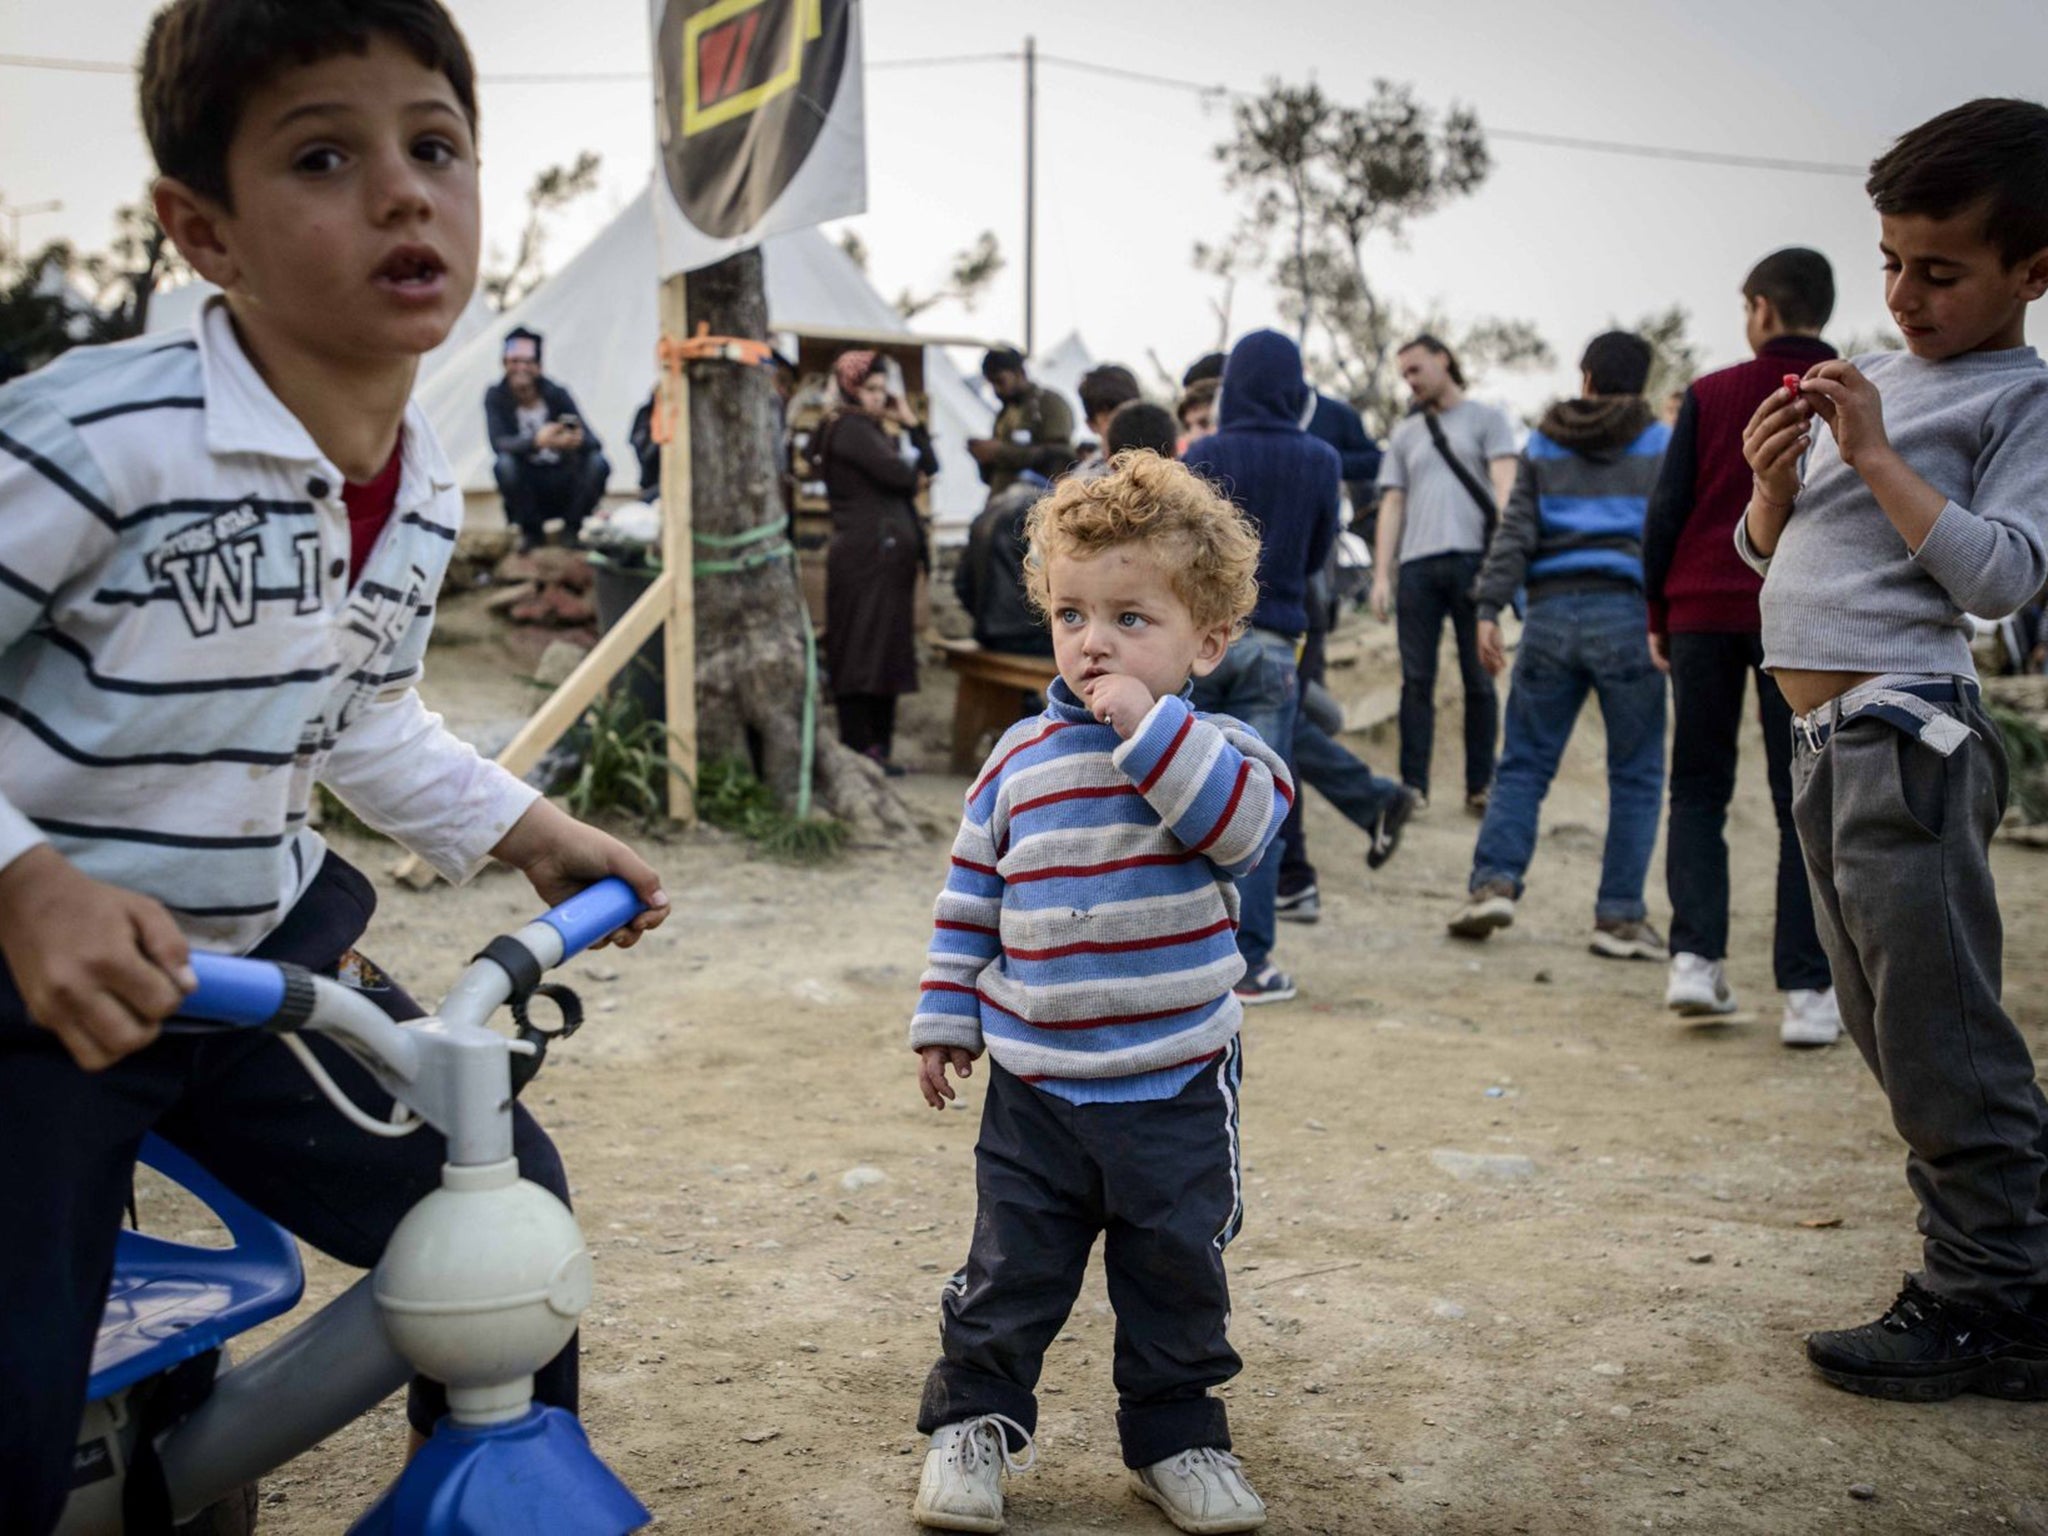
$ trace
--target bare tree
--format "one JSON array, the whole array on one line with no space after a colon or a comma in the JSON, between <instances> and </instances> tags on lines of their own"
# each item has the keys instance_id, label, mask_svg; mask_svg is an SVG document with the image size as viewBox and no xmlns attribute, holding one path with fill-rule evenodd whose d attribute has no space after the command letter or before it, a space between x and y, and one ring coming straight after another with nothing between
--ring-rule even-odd
<instances>
[{"instance_id":1,"label":"bare tree","mask_svg":"<svg viewBox=\"0 0 2048 1536\"><path fill-rule=\"evenodd\" d=\"M1215 245L1197 241L1193 249L1193 264L1198 270L1217 278L1221 285L1221 294L1209 300L1217 322L1215 350L1225 350L1230 345L1232 312L1239 279L1256 271L1264 259L1264 243L1241 229L1228 239Z\"/></svg>"},{"instance_id":2,"label":"bare tree","mask_svg":"<svg viewBox=\"0 0 2048 1536\"><path fill-rule=\"evenodd\" d=\"M512 307L542 283L546 274L544 256L550 220L556 213L595 189L602 161L596 152L582 151L571 164L546 167L537 174L526 195L527 215L511 265L485 271L480 288L493 307L501 311Z\"/></svg>"},{"instance_id":3,"label":"bare tree","mask_svg":"<svg viewBox=\"0 0 2048 1536\"><path fill-rule=\"evenodd\" d=\"M114 237L105 252L80 252L67 242L54 240L28 258L8 251L0 261L0 347L18 368L38 367L76 343L120 340L144 331L152 296L167 280L191 274L155 218L147 198L116 208Z\"/></svg>"},{"instance_id":4,"label":"bare tree","mask_svg":"<svg viewBox=\"0 0 2048 1536\"><path fill-rule=\"evenodd\" d=\"M139 201L117 207L115 236L107 252L81 257L78 269L95 290L95 305L102 312L98 339L116 339L140 334L146 329L151 299L158 288L172 281L190 277L192 273L157 220L147 195Z\"/></svg>"},{"instance_id":5,"label":"bare tree","mask_svg":"<svg viewBox=\"0 0 2048 1536\"><path fill-rule=\"evenodd\" d=\"M1253 195L1248 228L1263 231L1283 219L1289 230L1287 253L1281 266L1281 285L1297 302L1297 340L1306 345L1315 299L1305 279L1310 253L1309 226L1320 204L1319 176L1324 173L1328 148L1327 132L1334 109L1314 81L1298 88L1272 78L1262 95L1238 100L1233 109L1234 137L1215 147L1215 155L1226 166L1226 185Z\"/></svg>"},{"instance_id":6,"label":"bare tree","mask_svg":"<svg viewBox=\"0 0 2048 1536\"><path fill-rule=\"evenodd\" d=\"M849 228L841 231L838 237L838 244L843 253L864 273L869 269L869 252L864 240L855 230Z\"/></svg>"},{"instance_id":7,"label":"bare tree","mask_svg":"<svg viewBox=\"0 0 2048 1536\"><path fill-rule=\"evenodd\" d=\"M921 296L908 289L902 291L894 303L896 310L907 321L946 300L956 300L971 311L1006 265L996 235L991 231L985 231L969 246L954 255L945 284Z\"/></svg>"},{"instance_id":8,"label":"bare tree","mask_svg":"<svg viewBox=\"0 0 2048 1536\"><path fill-rule=\"evenodd\" d=\"M1236 277L1260 264L1280 242L1270 275L1296 313L1297 334L1313 377L1349 398L1375 429L1384 432L1400 417L1404 399L1392 366L1394 350L1405 336L1428 327L1469 353L1475 366L1514 367L1547 364L1549 348L1528 322L1488 317L1469 324L1462 336L1442 321L1425 327L1397 297L1383 292L1371 269L1371 246L1402 239L1410 223L1479 188L1492 168L1483 130L1474 112L1455 105L1440 114L1419 101L1408 84L1378 79L1362 107L1331 102L1313 83L1297 88L1276 80L1234 109L1234 137L1216 148L1230 186L1250 194L1244 223L1228 245L1196 247L1195 265L1226 282L1222 315L1226 320Z\"/></svg>"}]
</instances>

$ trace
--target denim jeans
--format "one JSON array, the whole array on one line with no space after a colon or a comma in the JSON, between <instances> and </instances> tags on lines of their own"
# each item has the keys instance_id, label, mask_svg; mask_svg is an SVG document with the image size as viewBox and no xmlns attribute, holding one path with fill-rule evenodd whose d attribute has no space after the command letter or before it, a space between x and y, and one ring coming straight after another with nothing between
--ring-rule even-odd
<instances>
[{"instance_id":1,"label":"denim jeans","mask_svg":"<svg viewBox=\"0 0 2048 1536\"><path fill-rule=\"evenodd\" d=\"M1251 629L1232 644L1217 669L1194 683L1194 704L1201 711L1231 716L1248 726L1285 759L1292 773L1299 688L1293 639L1271 631ZM1280 851L1272 846L1256 868L1238 881L1241 905L1238 944L1250 976L1266 963L1274 944Z\"/></svg>"},{"instance_id":2,"label":"denim jeans","mask_svg":"<svg viewBox=\"0 0 2048 1536\"><path fill-rule=\"evenodd\" d=\"M1400 792L1400 785L1374 774L1368 765L1314 722L1305 707L1297 713L1293 749L1298 791L1280 835L1278 890L1282 895L1315 885L1318 875L1306 849L1302 786L1314 787L1340 812L1360 828L1370 831L1381 810ZM1298 671L1304 693L1310 683L1322 682L1324 634L1312 631L1304 647Z\"/></svg>"},{"instance_id":3,"label":"denim jeans","mask_svg":"<svg viewBox=\"0 0 2048 1536\"><path fill-rule=\"evenodd\" d=\"M1471 591L1484 557L1480 552L1455 552L1404 562L1397 571L1396 624L1402 679L1399 713L1400 748L1399 763L1402 782L1428 794L1435 722L1435 690L1443 623L1450 621L1458 650L1464 705L1465 789L1468 794L1485 791L1492 780L1499 709L1494 682L1479 660L1476 637L1476 602Z\"/></svg>"},{"instance_id":4,"label":"denim jeans","mask_svg":"<svg viewBox=\"0 0 2048 1536\"><path fill-rule=\"evenodd\" d=\"M1302 714L1297 718L1293 740L1293 762L1298 784L1313 787L1350 821L1369 832L1382 809L1401 793L1401 785L1373 773L1368 765Z\"/></svg>"},{"instance_id":5,"label":"denim jeans","mask_svg":"<svg viewBox=\"0 0 2048 1536\"><path fill-rule=\"evenodd\" d=\"M1510 681L1503 754L1476 848L1470 889L1492 882L1510 883L1519 898L1536 843L1539 812L1588 692L1597 696L1606 730L1609 807L1596 921L1640 920L1647 914L1642 894L1657 832L1664 773L1665 685L1647 650L1645 604L1639 594L1616 589L1558 593L1532 601Z\"/></svg>"},{"instance_id":6,"label":"denim jeans","mask_svg":"<svg viewBox=\"0 0 2048 1536\"><path fill-rule=\"evenodd\" d=\"M515 454L498 454L494 463L494 476L504 503L507 522L518 531L522 549L541 543L544 537L544 524L553 517L564 522L564 543L574 546L583 521L601 502L611 468L603 453L585 450L541 465Z\"/></svg>"},{"instance_id":7,"label":"denim jeans","mask_svg":"<svg viewBox=\"0 0 2048 1536\"><path fill-rule=\"evenodd\" d=\"M1675 633L1668 639L1674 712L1666 857L1667 891L1672 905L1671 950L1720 960L1727 954L1730 900L1726 813L1736 786L1739 731L1747 682L1754 679L1778 837L1773 960L1778 989L1826 989L1831 972L1816 929L1812 897L1792 812L1792 714L1774 682L1761 669L1762 643L1755 633Z\"/></svg>"}]
</instances>

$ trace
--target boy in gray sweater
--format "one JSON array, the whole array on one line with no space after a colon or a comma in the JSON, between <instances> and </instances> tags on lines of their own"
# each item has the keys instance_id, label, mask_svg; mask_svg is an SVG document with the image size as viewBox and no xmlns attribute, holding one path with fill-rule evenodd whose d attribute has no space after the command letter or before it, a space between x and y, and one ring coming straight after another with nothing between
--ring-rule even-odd
<instances>
[{"instance_id":1,"label":"boy in gray sweater","mask_svg":"<svg viewBox=\"0 0 2048 1536\"><path fill-rule=\"evenodd\" d=\"M2048 1400L2048 1113L2025 1040L2001 1006L2002 927L1987 849L2007 799L2007 759L1974 682L1967 615L2007 616L2048 584L2048 367L2024 341L2026 307L2048 290L2048 107L1983 98L1914 128L1873 164L1868 188L1881 218L1887 301L1908 350L1818 363L1760 405L1744 434L1754 493L1735 534L1738 551L1761 574L1764 663L1795 713L1794 813L1845 1026L1879 1080L1909 1151L1907 1177L1919 1203L1924 1265L1876 1323L1808 1336L1808 1359L1831 1384L1874 1396L1928 1402L1967 1392Z\"/></svg>"}]
</instances>

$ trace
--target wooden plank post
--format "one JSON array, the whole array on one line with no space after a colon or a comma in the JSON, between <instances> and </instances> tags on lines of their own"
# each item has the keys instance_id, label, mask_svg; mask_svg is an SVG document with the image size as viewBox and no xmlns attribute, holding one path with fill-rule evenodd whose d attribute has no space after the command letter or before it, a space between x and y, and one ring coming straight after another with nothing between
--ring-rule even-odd
<instances>
[{"instance_id":1,"label":"wooden plank post","mask_svg":"<svg viewBox=\"0 0 2048 1536\"><path fill-rule=\"evenodd\" d=\"M696 660L694 594L692 437L687 363L663 374L671 429L662 450L660 488L663 513L662 559L669 581L670 602L665 622L664 666L670 759L678 771L669 775L670 818L684 826L694 825L697 770ZM678 341L688 337L687 275L679 273L662 281L659 308L662 336Z\"/></svg>"}]
</instances>

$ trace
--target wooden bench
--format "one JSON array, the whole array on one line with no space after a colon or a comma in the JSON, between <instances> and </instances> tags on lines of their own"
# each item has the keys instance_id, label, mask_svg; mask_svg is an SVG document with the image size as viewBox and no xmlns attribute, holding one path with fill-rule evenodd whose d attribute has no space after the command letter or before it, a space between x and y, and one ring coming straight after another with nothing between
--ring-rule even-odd
<instances>
[{"instance_id":1,"label":"wooden bench","mask_svg":"<svg viewBox=\"0 0 2048 1536\"><path fill-rule=\"evenodd\" d=\"M1054 658L984 650L972 639L940 640L934 642L946 666L958 676L958 688L953 718L951 767L955 773L972 775L981 764L981 740L991 732L999 735L1022 716L1025 696L1044 693L1058 673Z\"/></svg>"}]
</instances>

